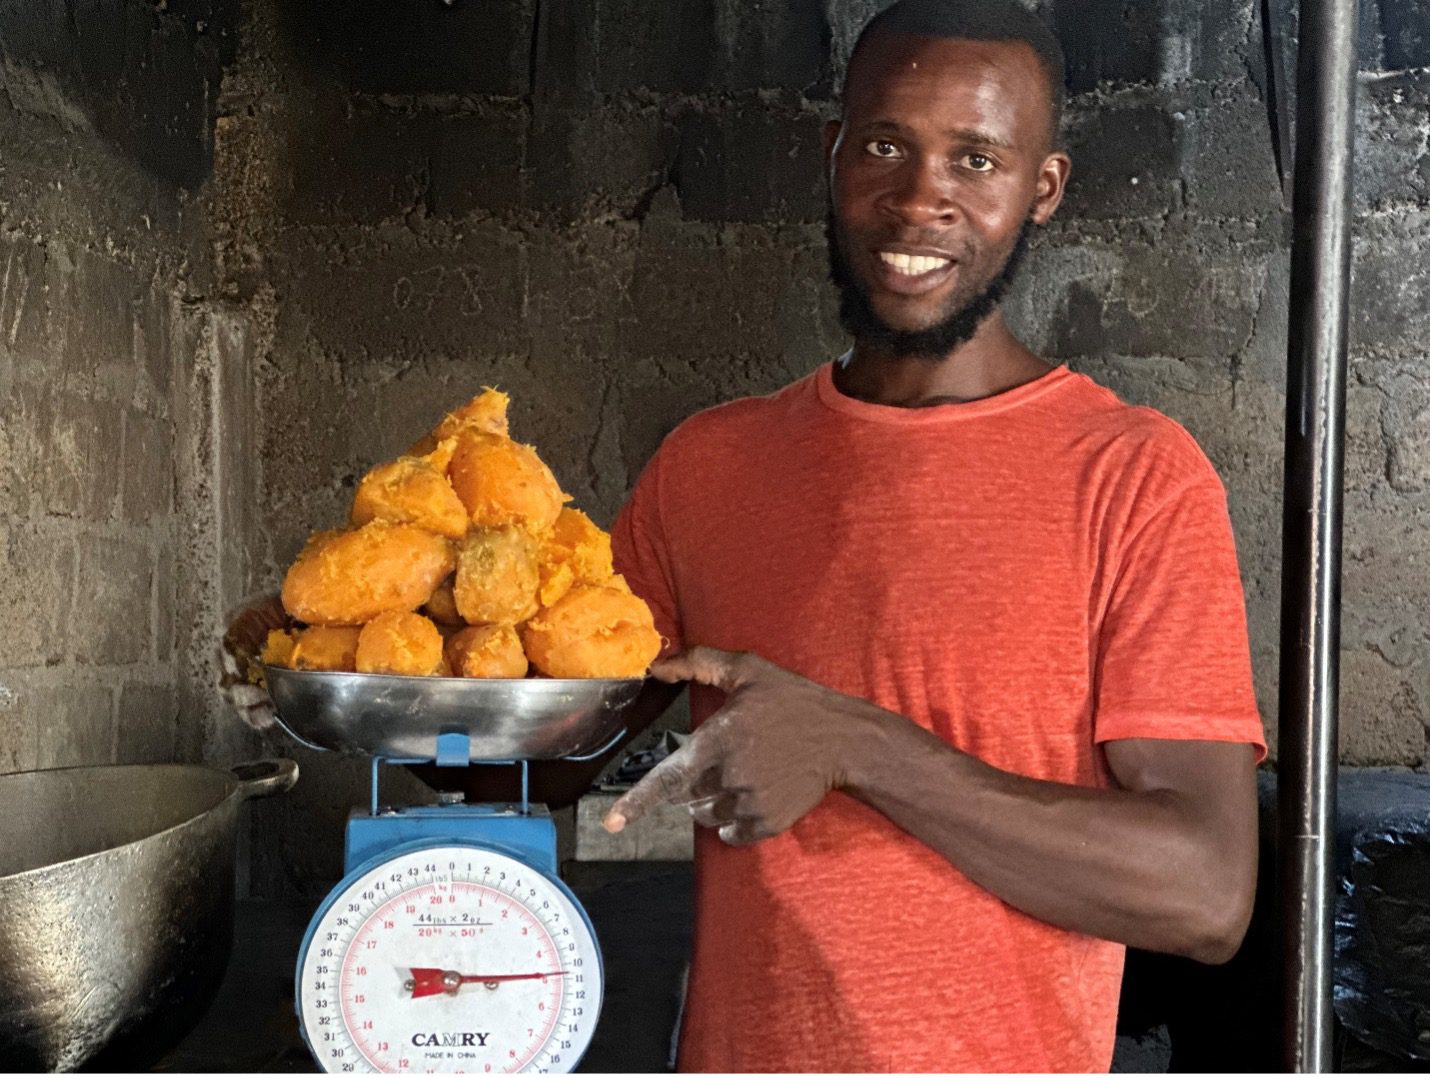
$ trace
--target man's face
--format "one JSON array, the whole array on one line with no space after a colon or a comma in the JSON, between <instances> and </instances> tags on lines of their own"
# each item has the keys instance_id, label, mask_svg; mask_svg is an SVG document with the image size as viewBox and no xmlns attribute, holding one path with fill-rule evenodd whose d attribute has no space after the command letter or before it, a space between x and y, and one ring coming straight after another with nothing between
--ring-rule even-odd
<instances>
[{"instance_id":1,"label":"man's face","mask_svg":"<svg viewBox=\"0 0 1430 1078\"><path fill-rule=\"evenodd\" d=\"M1068 169L1067 156L1052 151L1049 96L1045 76L1032 49L1021 42L988 42L884 34L865 43L847 82L843 121L826 129L833 275L845 293L842 315L855 335L874 337L895 352L936 352L936 359L967 338L997 303L1009 281L1029 223L1045 224L1060 200Z\"/></svg>"}]
</instances>

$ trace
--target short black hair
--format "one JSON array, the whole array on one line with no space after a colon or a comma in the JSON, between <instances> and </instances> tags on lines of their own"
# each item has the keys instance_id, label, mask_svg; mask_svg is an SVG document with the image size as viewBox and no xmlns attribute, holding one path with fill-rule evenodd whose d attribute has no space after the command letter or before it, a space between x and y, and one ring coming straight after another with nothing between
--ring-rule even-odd
<instances>
[{"instance_id":1,"label":"short black hair","mask_svg":"<svg viewBox=\"0 0 1430 1078\"><path fill-rule=\"evenodd\" d=\"M855 43L846 71L845 88L848 84L848 75L862 46L875 36L887 33L981 41L1020 41L1033 49L1045 74L1050 94L1052 140L1058 144L1065 99L1065 60L1062 48L1053 30L1045 20L1018 0L898 0L866 22Z\"/></svg>"}]
</instances>

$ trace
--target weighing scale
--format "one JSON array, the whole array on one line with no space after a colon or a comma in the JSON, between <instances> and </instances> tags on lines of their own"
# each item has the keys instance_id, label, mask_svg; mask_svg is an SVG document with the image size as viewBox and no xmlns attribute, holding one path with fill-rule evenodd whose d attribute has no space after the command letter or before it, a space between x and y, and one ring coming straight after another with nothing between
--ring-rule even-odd
<instances>
[{"instance_id":1,"label":"weighing scale","mask_svg":"<svg viewBox=\"0 0 1430 1078\"><path fill-rule=\"evenodd\" d=\"M590 1044L603 999L603 963L590 919L558 875L555 826L545 807L529 803L528 766L532 759L589 760L607 751L625 734L620 715L639 692L642 680L462 679L264 669L281 726L310 748L372 756L371 797L367 811L355 810L347 823L343 879L318 908L300 948L294 1002L304 1039L318 1064L327 1072L494 1073L572 1071ZM379 798L382 767L417 763L445 766L517 766L522 779L520 803L386 807Z\"/></svg>"}]
</instances>

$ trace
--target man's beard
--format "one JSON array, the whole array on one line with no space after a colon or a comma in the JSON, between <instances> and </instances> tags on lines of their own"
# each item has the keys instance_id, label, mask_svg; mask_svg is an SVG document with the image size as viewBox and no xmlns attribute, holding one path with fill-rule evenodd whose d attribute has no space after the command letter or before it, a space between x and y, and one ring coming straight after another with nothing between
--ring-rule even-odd
<instances>
[{"instance_id":1,"label":"man's beard","mask_svg":"<svg viewBox=\"0 0 1430 1078\"><path fill-rule=\"evenodd\" d=\"M1025 220L1014 244L1001 268L973 298L928 327L917 330L901 330L888 326L874 310L864 289L854 276L840 242L838 226L831 208L827 216L826 233L830 264L830 278L840 291L839 319L844 329L859 342L893 358L918 357L939 362L972 337L984 320L998 308L1015 278L1028 247L1033 225L1031 217Z\"/></svg>"}]
</instances>

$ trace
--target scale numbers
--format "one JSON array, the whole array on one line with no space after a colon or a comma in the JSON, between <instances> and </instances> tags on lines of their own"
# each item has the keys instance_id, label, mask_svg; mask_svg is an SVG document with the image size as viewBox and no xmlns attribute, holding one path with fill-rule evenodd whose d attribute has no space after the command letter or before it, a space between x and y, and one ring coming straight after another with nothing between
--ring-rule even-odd
<instances>
[{"instance_id":1,"label":"scale numbers","mask_svg":"<svg viewBox=\"0 0 1430 1078\"><path fill-rule=\"evenodd\" d=\"M600 955L586 918L564 890L543 873L505 854L477 847L441 846L404 852L367 871L333 897L315 919L300 965L297 1009L314 1056L327 1072L448 1073L570 1072L587 1049L600 1009L603 985Z\"/></svg>"}]
</instances>

